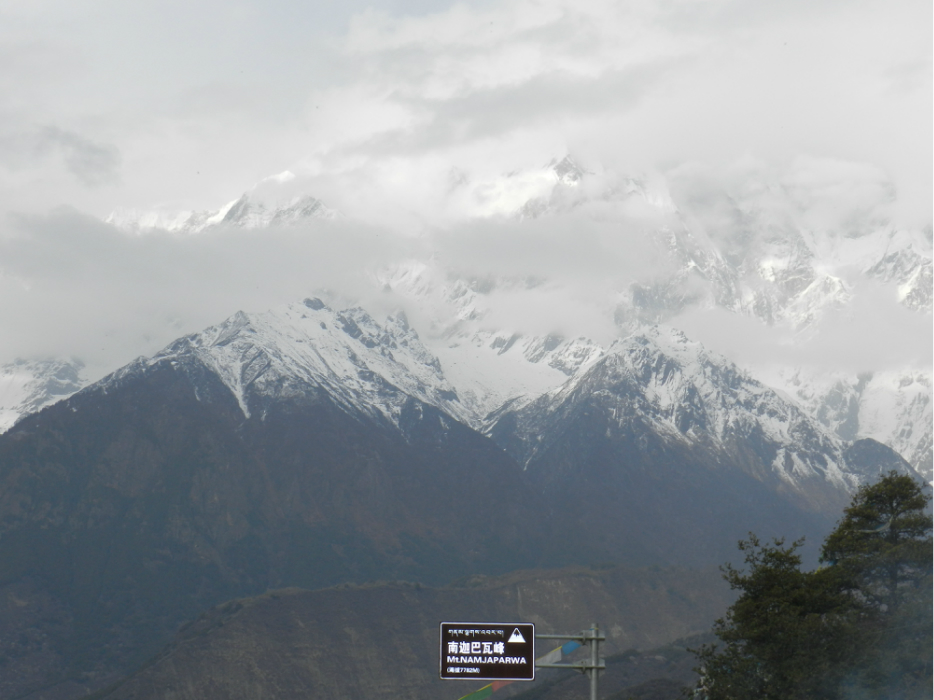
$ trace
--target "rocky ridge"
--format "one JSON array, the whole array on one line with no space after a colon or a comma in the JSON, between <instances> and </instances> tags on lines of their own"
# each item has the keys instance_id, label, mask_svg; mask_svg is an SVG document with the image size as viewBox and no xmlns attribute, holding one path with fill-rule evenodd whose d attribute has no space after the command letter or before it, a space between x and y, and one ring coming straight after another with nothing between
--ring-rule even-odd
<instances>
[{"instance_id":1,"label":"rocky ridge","mask_svg":"<svg viewBox=\"0 0 934 700\"><path fill-rule=\"evenodd\" d=\"M550 447L550 442L561 433L561 425L584 404L597 405L612 416L607 435L638 419L651 426L656 433L699 449L713 449L734 454L754 446L763 450L764 462L780 479L799 486L816 477L852 491L859 481L847 471L843 442L814 422L804 411L727 361L673 330L655 329L614 342L605 355L585 372L517 410L510 407L499 412L489 430L494 437L499 432L497 425L509 414L523 448L514 454L526 466Z\"/></svg>"},{"instance_id":2,"label":"rocky ridge","mask_svg":"<svg viewBox=\"0 0 934 700\"><path fill-rule=\"evenodd\" d=\"M550 447L550 439L563 433L565 421L584 402L598 401L620 428L637 420L661 437L716 454L744 455L752 448L763 468L804 494L816 479L845 494L853 491L867 475L848 469L844 454L845 446L862 436L857 432L844 439L780 394L759 382L721 356L711 353L676 330L653 327L619 340L605 350L583 341L515 339L515 362L565 377L564 383L537 396L514 395L489 414L483 404L461 399L460 392L402 314L390 315L381 324L361 308L333 309L316 297L264 314L238 313L223 323L174 342L151 358L141 358L91 388L105 391L166 363L189 374L197 397L199 378L206 370L227 388L246 418L264 418L266 411L282 401L309 402L320 396L336 403L349 415L366 417L406 433L412 401L441 410L442 426L447 416L490 435L524 466ZM570 356L582 360L563 371L560 361ZM503 433L504 417L509 416L510 435ZM497 348L495 339L492 349L508 353L510 343Z\"/></svg>"},{"instance_id":3,"label":"rocky ridge","mask_svg":"<svg viewBox=\"0 0 934 700\"><path fill-rule=\"evenodd\" d=\"M469 424L474 417L461 405L455 388L445 379L438 360L426 350L402 313L390 316L380 325L360 307L335 311L318 298L310 298L279 310L258 314L239 312L221 324L177 340L151 358L141 358L107 378L100 385L105 391L160 364L205 367L229 389L247 419L277 402L292 399L307 399L319 393L326 395L349 413L358 413L398 427L403 408L415 398Z\"/></svg>"}]
</instances>

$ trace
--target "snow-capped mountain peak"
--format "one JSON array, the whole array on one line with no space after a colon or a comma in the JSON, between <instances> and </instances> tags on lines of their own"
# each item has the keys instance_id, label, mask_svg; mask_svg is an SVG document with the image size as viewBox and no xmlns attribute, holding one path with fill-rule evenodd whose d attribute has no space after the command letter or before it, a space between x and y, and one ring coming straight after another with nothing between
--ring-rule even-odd
<instances>
[{"instance_id":1,"label":"snow-capped mountain peak","mask_svg":"<svg viewBox=\"0 0 934 700\"><path fill-rule=\"evenodd\" d=\"M614 342L600 359L561 386L522 406L508 405L494 415L489 431L494 438L514 446L515 456L528 465L550 450L556 440L562 440L568 422L597 423L602 438L640 443L639 435L648 431L670 444L684 446L700 455L709 454L713 463L726 460L758 479L775 479L809 498L807 484L823 484L832 491L854 489L863 479L875 476L866 465L848 463L848 444L810 417L801 407L755 379L723 357L708 351L676 330L655 327Z\"/></svg>"},{"instance_id":2,"label":"snow-capped mountain peak","mask_svg":"<svg viewBox=\"0 0 934 700\"><path fill-rule=\"evenodd\" d=\"M832 372L810 368L778 369L765 375L766 381L790 396L823 425L843 440L852 441L862 438L871 438L892 447L930 481L932 474L932 426L931 371L909 368L862 373Z\"/></svg>"},{"instance_id":3,"label":"snow-capped mountain peak","mask_svg":"<svg viewBox=\"0 0 934 700\"><path fill-rule=\"evenodd\" d=\"M315 297L277 310L259 314L238 313L220 324L180 339L151 358L139 360L104 380L104 386L163 362L184 367L194 362L215 374L232 393L247 419L276 401L303 400L323 391L346 411L398 425L401 412L411 396L468 423L473 415L460 403L456 390L446 380L437 359L425 347L402 313L393 315L380 324L362 308L334 310Z\"/></svg>"},{"instance_id":4,"label":"snow-capped mountain peak","mask_svg":"<svg viewBox=\"0 0 934 700\"><path fill-rule=\"evenodd\" d=\"M10 428L19 418L39 410L45 406L68 397L80 389L85 382L81 374L84 367L81 361L60 359L30 360L20 359L0 367L0 433Z\"/></svg>"},{"instance_id":5,"label":"snow-capped mountain peak","mask_svg":"<svg viewBox=\"0 0 934 700\"><path fill-rule=\"evenodd\" d=\"M287 171L262 180L245 193L216 210L190 211L175 211L159 210L145 211L117 208L107 217L106 222L126 231L134 233L140 233L155 229L161 229L176 233L195 234L220 225L248 228L263 228L271 225L292 224L315 219L333 219L339 216L337 211L329 208L316 198L303 191L304 184L291 173Z\"/></svg>"}]
</instances>

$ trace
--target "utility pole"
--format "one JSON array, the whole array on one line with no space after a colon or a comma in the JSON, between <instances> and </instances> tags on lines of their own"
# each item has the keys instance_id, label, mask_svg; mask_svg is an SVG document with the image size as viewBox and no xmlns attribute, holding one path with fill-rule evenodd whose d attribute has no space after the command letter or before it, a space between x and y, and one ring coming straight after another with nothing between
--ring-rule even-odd
<instances>
[{"instance_id":1,"label":"utility pole","mask_svg":"<svg viewBox=\"0 0 934 700\"><path fill-rule=\"evenodd\" d=\"M550 639L573 640L590 646L590 659L568 664L536 663L536 668L553 668L574 669L586 674L590 680L590 700L598 700L598 680L599 672L605 669L605 660L600 658L599 651L600 642L605 640L605 636L600 633L598 623L592 623L591 628L577 634L535 635L535 639Z\"/></svg>"}]
</instances>

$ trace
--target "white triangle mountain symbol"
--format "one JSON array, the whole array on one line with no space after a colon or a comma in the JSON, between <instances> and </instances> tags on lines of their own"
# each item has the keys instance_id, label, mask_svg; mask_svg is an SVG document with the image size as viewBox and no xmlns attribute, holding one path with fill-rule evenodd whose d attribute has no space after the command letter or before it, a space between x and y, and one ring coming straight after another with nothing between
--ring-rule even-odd
<instances>
[{"instance_id":1,"label":"white triangle mountain symbol","mask_svg":"<svg viewBox=\"0 0 934 700\"><path fill-rule=\"evenodd\" d=\"M507 641L507 643L524 643L526 641L518 629L519 628L515 628L513 633Z\"/></svg>"}]
</instances>

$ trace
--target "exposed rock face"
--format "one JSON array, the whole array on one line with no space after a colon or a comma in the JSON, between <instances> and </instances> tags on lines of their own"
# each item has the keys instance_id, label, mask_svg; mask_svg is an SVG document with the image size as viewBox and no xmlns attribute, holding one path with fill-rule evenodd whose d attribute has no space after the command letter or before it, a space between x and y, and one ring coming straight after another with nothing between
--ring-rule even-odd
<instances>
[{"instance_id":1,"label":"exposed rock face","mask_svg":"<svg viewBox=\"0 0 934 700\"><path fill-rule=\"evenodd\" d=\"M523 572L496 579L474 578L459 588L434 589L407 584L383 584L365 587L342 587L314 592L291 590L272 592L257 598L230 602L210 611L180 632L173 643L148 665L102 697L108 700L146 700L160 698L209 700L281 697L329 697L350 700L380 698L458 698L485 683L438 680L440 621L532 621L540 634L575 632L598 620L607 636L605 656L633 648L648 648L706 629L730 602L729 590L716 571L607 569L601 570L563 570L551 572ZM539 639L536 648L539 657L561 643ZM533 684L516 684L514 690L525 690Z\"/></svg>"}]
</instances>

